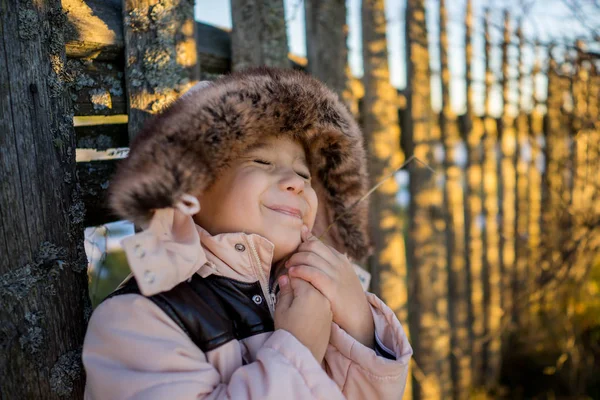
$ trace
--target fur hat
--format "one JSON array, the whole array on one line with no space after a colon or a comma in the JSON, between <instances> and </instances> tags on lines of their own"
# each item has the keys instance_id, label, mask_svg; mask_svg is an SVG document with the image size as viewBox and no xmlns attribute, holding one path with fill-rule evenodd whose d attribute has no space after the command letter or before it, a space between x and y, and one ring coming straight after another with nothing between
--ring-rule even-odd
<instances>
[{"instance_id":1,"label":"fur hat","mask_svg":"<svg viewBox=\"0 0 600 400\"><path fill-rule=\"evenodd\" d=\"M110 206L116 214L143 226L151 219L153 210L175 206L184 194L199 195L214 181L227 166L247 149L267 136L288 137L301 143L305 148L319 202L314 232L318 236L335 219L342 214L367 192L368 179L362 133L352 115L336 95L323 84L303 72L262 67L234 73L210 83L203 82L190 90L161 114L149 120L131 143L129 157L121 161L110 186L109 195ZM367 230L367 202L364 201L337 221L324 238L332 246L356 260L364 259L369 249Z\"/></svg>"}]
</instances>

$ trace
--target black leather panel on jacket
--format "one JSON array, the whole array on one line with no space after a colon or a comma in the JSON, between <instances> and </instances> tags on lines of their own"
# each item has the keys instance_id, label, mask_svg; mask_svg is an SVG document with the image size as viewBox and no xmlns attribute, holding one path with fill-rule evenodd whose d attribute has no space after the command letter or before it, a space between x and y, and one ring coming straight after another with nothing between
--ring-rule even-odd
<instances>
[{"instance_id":1,"label":"black leather panel on jacket","mask_svg":"<svg viewBox=\"0 0 600 400\"><path fill-rule=\"evenodd\" d=\"M260 333L273 331L275 326L259 283L246 283L214 275L203 278L195 274L190 282L186 281L179 284L171 290L148 297L168 315L174 322L178 324L197 346L204 352L211 351L234 339L240 340ZM134 277L106 298L124 294L141 294L136 281ZM259 305L252 299L260 297Z\"/></svg>"}]
</instances>

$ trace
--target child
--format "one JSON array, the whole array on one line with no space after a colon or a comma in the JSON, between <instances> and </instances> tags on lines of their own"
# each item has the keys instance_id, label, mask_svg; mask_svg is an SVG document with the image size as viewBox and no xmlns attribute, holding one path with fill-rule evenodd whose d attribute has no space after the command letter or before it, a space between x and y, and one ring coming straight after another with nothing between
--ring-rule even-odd
<instances>
[{"instance_id":1,"label":"child","mask_svg":"<svg viewBox=\"0 0 600 400\"><path fill-rule=\"evenodd\" d=\"M197 85L161 115L153 119L133 141L128 159L123 161L110 187L112 209L145 229L122 241L134 278L127 281L92 313L82 355L87 374L86 399L401 399L412 349L394 313L374 295L364 291L347 255L356 260L364 258L368 250L366 234L366 203L361 203L349 213L344 212L368 191L365 158L360 130L337 96L316 80L298 71L261 68L226 76L213 83Z\"/></svg>"}]
</instances>

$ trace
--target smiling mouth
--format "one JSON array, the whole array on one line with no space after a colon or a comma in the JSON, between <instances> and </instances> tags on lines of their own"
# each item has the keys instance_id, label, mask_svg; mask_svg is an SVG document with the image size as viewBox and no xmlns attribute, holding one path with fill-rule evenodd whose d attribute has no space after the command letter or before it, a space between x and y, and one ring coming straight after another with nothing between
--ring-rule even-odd
<instances>
[{"instance_id":1,"label":"smiling mouth","mask_svg":"<svg viewBox=\"0 0 600 400\"><path fill-rule=\"evenodd\" d=\"M302 221L302 216L300 211L296 209L284 207L265 207L273 211L298 219Z\"/></svg>"}]
</instances>

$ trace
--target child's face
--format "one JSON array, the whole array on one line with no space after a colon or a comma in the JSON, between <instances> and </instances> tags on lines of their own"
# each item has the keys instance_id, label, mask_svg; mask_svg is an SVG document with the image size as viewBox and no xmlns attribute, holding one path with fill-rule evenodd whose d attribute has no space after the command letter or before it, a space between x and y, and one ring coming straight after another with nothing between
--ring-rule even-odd
<instances>
[{"instance_id":1,"label":"child's face","mask_svg":"<svg viewBox=\"0 0 600 400\"><path fill-rule=\"evenodd\" d=\"M296 250L301 241L300 233L303 223L312 229L316 215L318 202L316 192L311 186L310 174L303 146L287 138L269 138L258 147L248 151L219 176L215 183L199 197L201 209L194 217L195 222L213 235L224 233L241 232L259 234L275 244L274 262L278 261Z\"/></svg>"}]
</instances>

